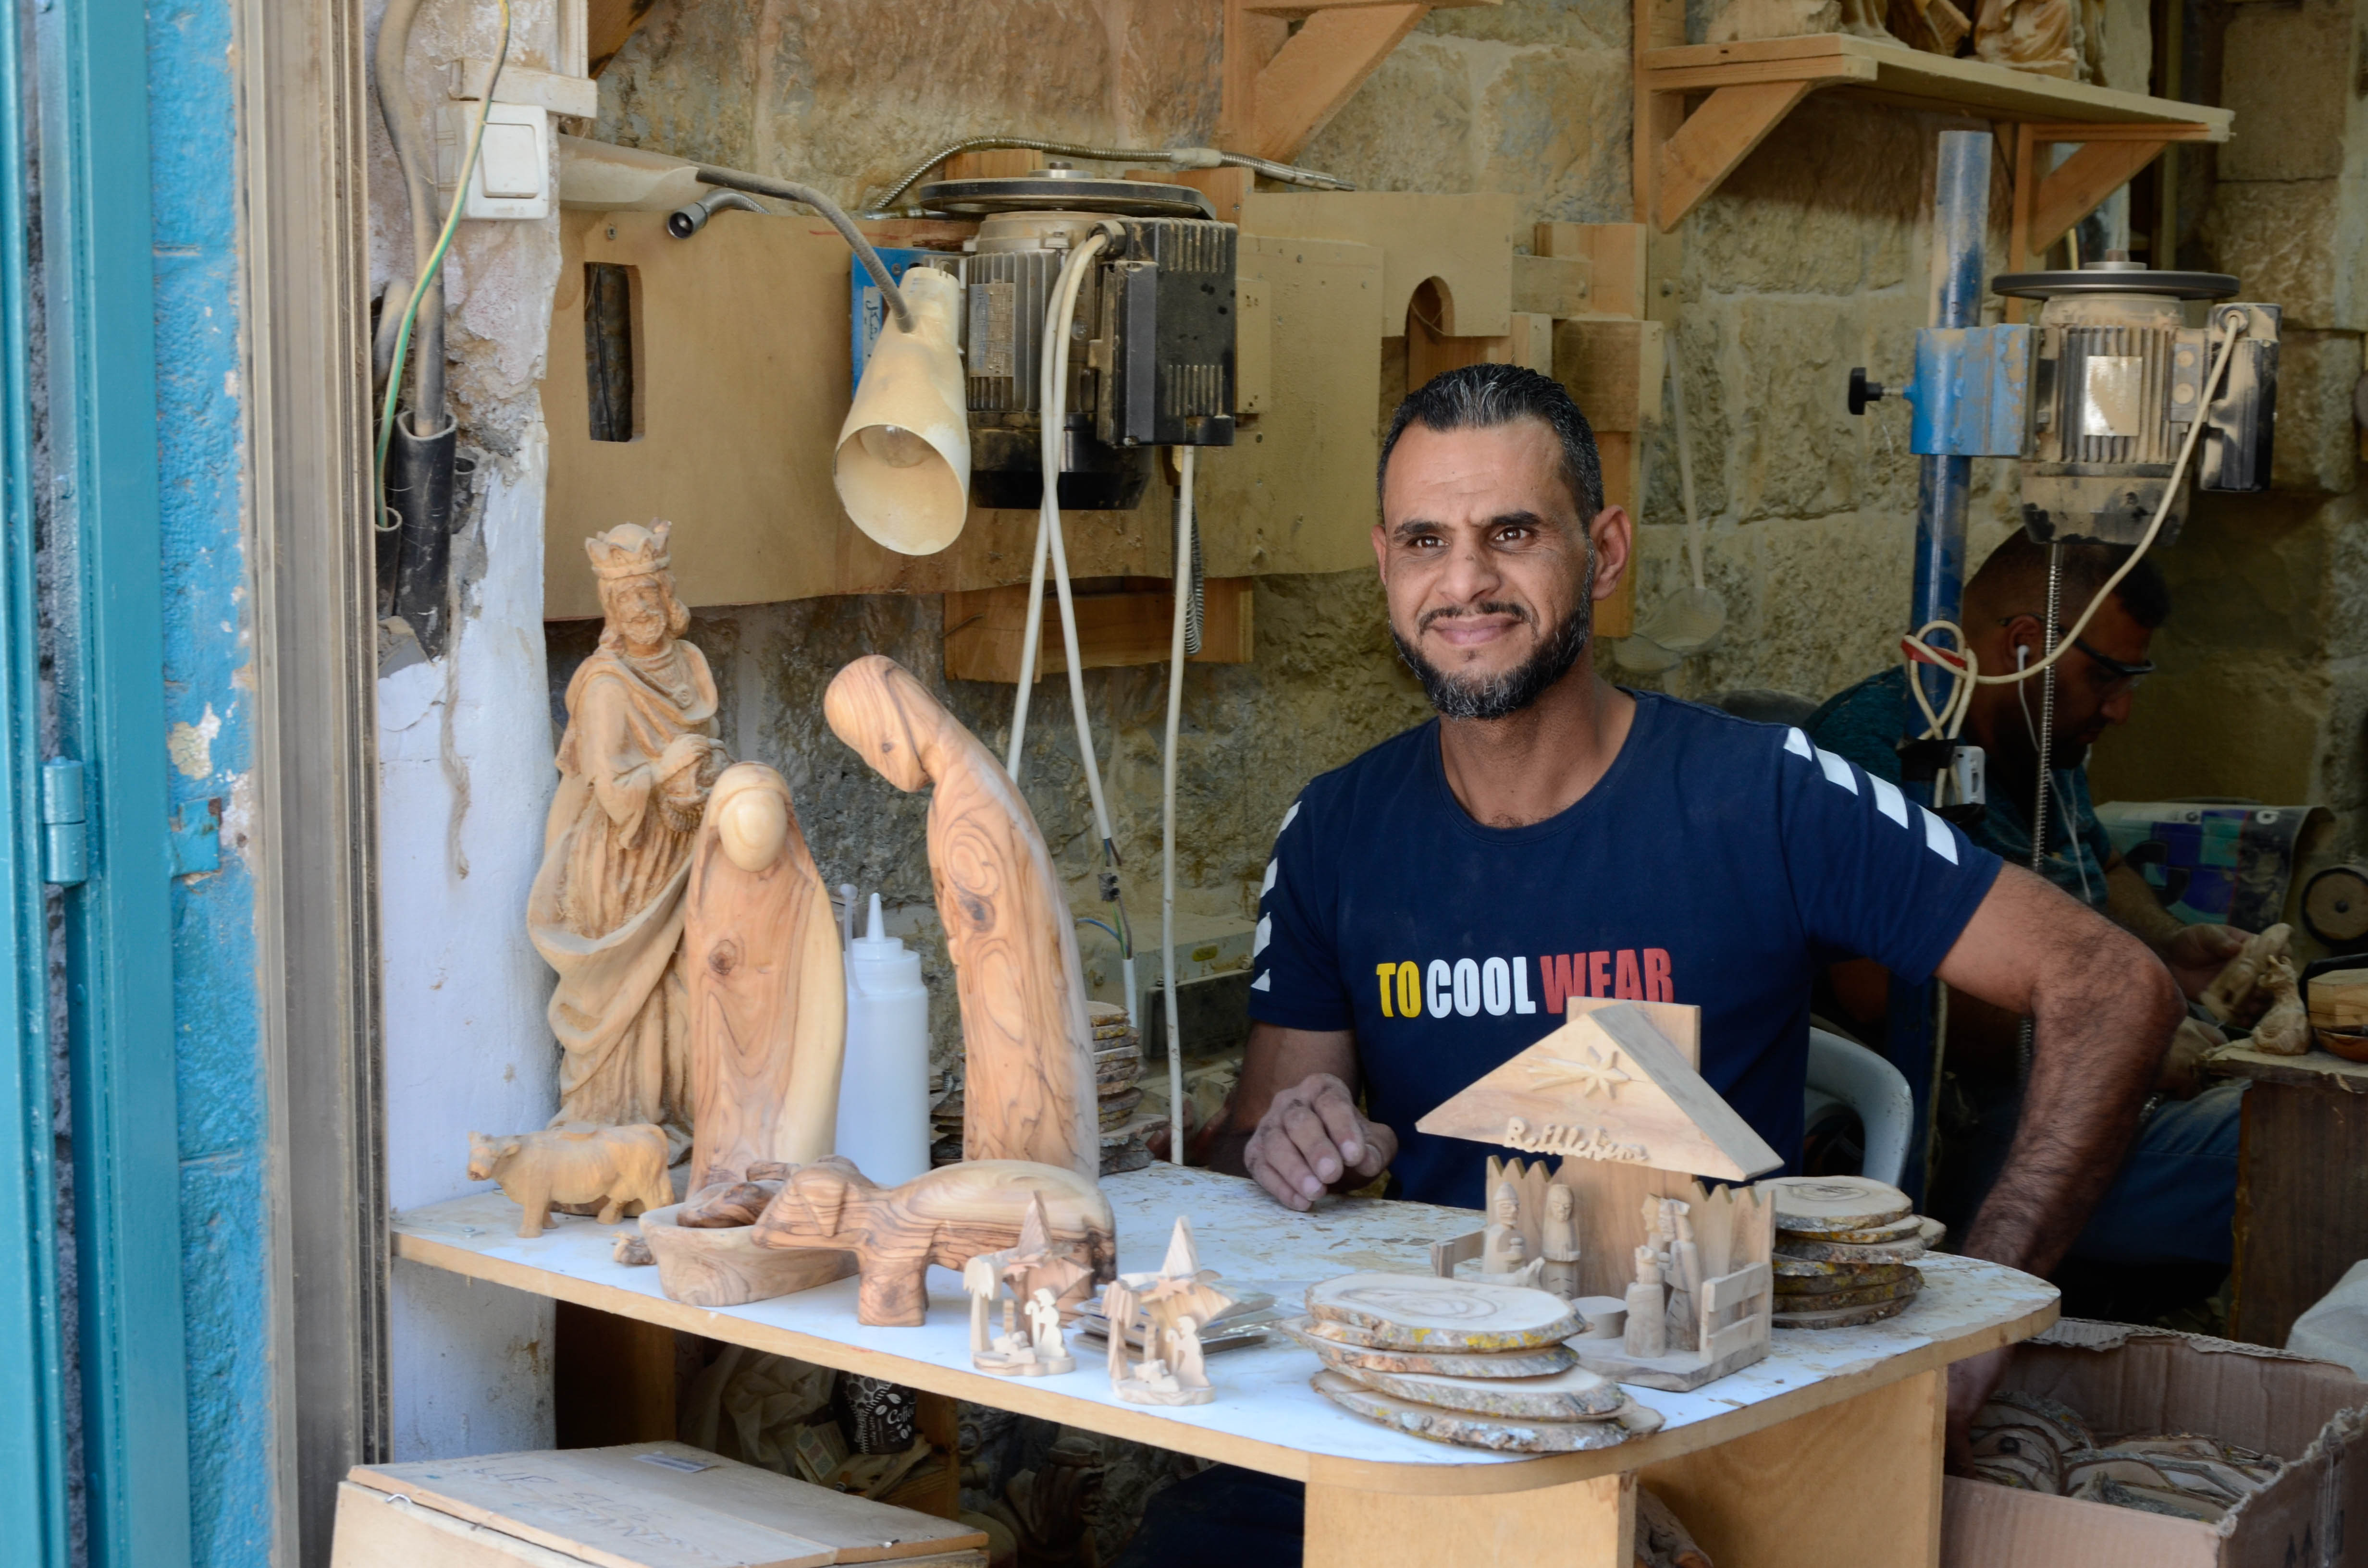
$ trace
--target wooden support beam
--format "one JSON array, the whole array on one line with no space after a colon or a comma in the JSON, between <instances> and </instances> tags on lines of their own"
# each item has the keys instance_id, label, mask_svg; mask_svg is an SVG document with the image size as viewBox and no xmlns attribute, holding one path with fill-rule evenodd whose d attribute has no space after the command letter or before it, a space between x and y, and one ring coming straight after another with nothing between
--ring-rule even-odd
<instances>
[{"instance_id":1,"label":"wooden support beam","mask_svg":"<svg viewBox=\"0 0 2368 1568\"><path fill-rule=\"evenodd\" d=\"M1668 233L1747 156L1816 84L1811 80L1793 80L1722 87L1713 92L1660 148L1656 176L1657 195L1654 221L1657 228Z\"/></svg>"},{"instance_id":2,"label":"wooden support beam","mask_svg":"<svg viewBox=\"0 0 2368 1568\"><path fill-rule=\"evenodd\" d=\"M654 8L656 0L586 0L586 57L589 74L597 78Z\"/></svg>"},{"instance_id":3,"label":"wooden support beam","mask_svg":"<svg viewBox=\"0 0 2368 1568\"><path fill-rule=\"evenodd\" d=\"M1431 8L1429 0L1323 9L1313 14L1258 72L1252 86L1247 152L1258 156L1285 161L1295 157L1306 142L1329 120Z\"/></svg>"},{"instance_id":4,"label":"wooden support beam","mask_svg":"<svg viewBox=\"0 0 2368 1568\"><path fill-rule=\"evenodd\" d=\"M2165 141L2091 141L2039 181L2026 240L2030 253L2043 253L2161 153Z\"/></svg>"}]
</instances>

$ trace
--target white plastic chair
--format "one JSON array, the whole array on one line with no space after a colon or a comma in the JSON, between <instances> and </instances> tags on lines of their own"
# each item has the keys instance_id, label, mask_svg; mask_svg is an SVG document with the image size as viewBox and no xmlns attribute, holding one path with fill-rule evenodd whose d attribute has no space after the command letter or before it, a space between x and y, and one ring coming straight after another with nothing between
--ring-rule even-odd
<instances>
[{"instance_id":1,"label":"white plastic chair","mask_svg":"<svg viewBox=\"0 0 2368 1568\"><path fill-rule=\"evenodd\" d=\"M1913 1102L1907 1081L1895 1066L1868 1048L1826 1030L1810 1028L1804 1121L1811 1126L1831 1106L1845 1105L1856 1112L1863 1130L1864 1148L1861 1174L1873 1179L1896 1185L1905 1172L1914 1120Z\"/></svg>"}]
</instances>

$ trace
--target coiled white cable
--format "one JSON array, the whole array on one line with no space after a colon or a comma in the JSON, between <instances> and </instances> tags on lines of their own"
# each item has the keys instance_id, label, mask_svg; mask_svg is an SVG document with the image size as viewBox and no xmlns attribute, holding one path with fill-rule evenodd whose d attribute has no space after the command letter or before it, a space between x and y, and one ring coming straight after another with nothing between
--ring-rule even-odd
<instances>
[{"instance_id":1,"label":"coiled white cable","mask_svg":"<svg viewBox=\"0 0 2368 1568\"><path fill-rule=\"evenodd\" d=\"M1961 627L1944 619L1930 621L1901 640L1909 691L1927 722L1924 737L1955 739L1961 731L1975 687L2016 684L2051 668L2074 645L2100 608L2155 542L2178 495L2211 403L2221 386L2233 356L2233 342L2245 327L2243 314L2232 312L2225 320L2216 344L2216 355L2162 496L2142 537L2130 554L2097 591L2070 629L2044 657L2010 674L1984 675ZM1948 696L1937 712L1925 693L1915 665L1920 663L1935 665L1954 677ZM1927 640L1939 631L1953 635L1959 646L1953 648L1936 647Z\"/></svg>"}]
</instances>

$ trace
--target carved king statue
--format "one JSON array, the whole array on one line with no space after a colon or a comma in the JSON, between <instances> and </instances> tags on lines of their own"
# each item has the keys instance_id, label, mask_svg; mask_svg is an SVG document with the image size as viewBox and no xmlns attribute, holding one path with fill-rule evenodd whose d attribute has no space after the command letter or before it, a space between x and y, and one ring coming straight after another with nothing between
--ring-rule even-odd
<instances>
[{"instance_id":1,"label":"carved king statue","mask_svg":"<svg viewBox=\"0 0 2368 1568\"><path fill-rule=\"evenodd\" d=\"M564 697L569 721L555 757L562 779L547 821L543 858L529 896L529 923L533 944L560 977L547 1016L562 1050L560 1123L658 1124L667 1131L672 1158L680 1158L689 1142L689 1005L677 958L691 851L711 788L727 760L716 740L717 689L701 652L679 639L689 618L674 596L666 543L671 524L622 525L586 541L606 619L598 647L574 674Z\"/></svg>"}]
</instances>

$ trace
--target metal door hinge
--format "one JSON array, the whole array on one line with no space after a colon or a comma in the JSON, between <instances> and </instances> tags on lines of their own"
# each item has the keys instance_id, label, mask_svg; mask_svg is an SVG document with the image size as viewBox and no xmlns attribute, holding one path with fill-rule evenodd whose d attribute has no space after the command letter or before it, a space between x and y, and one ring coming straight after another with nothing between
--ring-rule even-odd
<instances>
[{"instance_id":1,"label":"metal door hinge","mask_svg":"<svg viewBox=\"0 0 2368 1568\"><path fill-rule=\"evenodd\" d=\"M43 764L41 779L42 873L44 882L63 886L79 885L87 880L88 856L83 762L57 757Z\"/></svg>"}]
</instances>

